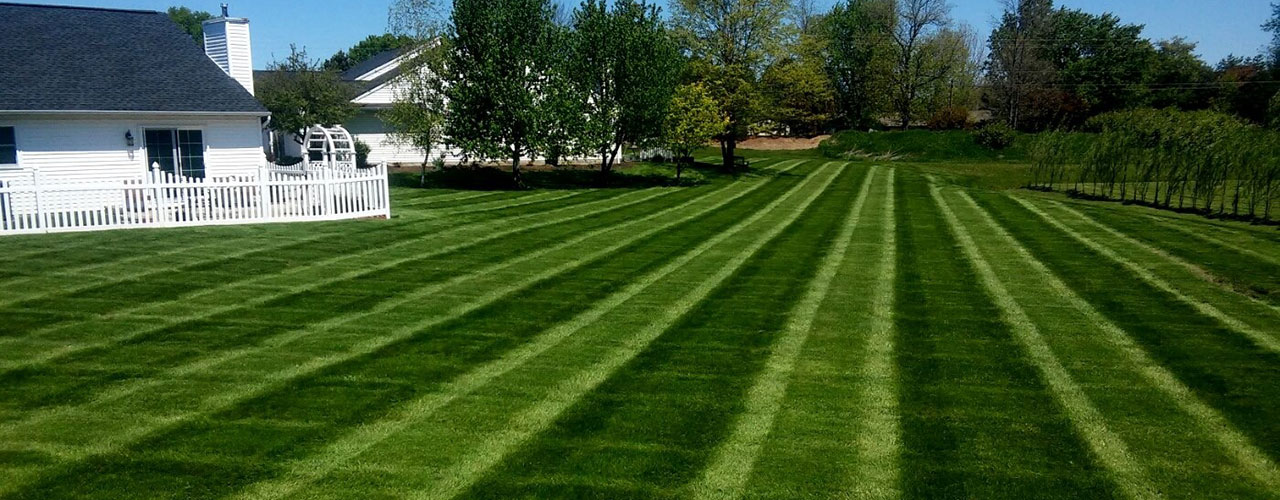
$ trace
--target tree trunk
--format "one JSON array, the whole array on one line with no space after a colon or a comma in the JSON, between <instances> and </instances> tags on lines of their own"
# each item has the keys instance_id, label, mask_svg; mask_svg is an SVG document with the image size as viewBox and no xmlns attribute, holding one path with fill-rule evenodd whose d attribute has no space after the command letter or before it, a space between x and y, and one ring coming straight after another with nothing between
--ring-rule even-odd
<instances>
[{"instance_id":1,"label":"tree trunk","mask_svg":"<svg viewBox=\"0 0 1280 500\"><path fill-rule=\"evenodd\" d=\"M520 163L521 156L518 150L513 153L512 162L512 166L513 182L516 189L525 189L526 187L523 181L521 172Z\"/></svg>"},{"instance_id":2,"label":"tree trunk","mask_svg":"<svg viewBox=\"0 0 1280 500\"><path fill-rule=\"evenodd\" d=\"M732 172L735 168L736 138L731 135L722 139L721 143L723 167L727 171Z\"/></svg>"},{"instance_id":3,"label":"tree trunk","mask_svg":"<svg viewBox=\"0 0 1280 500\"><path fill-rule=\"evenodd\" d=\"M421 165L420 182L420 187L426 188L426 180L428 164L429 164L430 154L428 153L424 159Z\"/></svg>"}]
</instances>

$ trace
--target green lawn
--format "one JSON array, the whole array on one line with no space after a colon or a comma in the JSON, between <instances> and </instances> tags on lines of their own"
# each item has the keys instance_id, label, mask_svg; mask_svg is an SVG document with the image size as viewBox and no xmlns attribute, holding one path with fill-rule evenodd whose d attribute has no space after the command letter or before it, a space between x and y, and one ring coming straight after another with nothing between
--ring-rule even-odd
<instances>
[{"instance_id":1,"label":"green lawn","mask_svg":"<svg viewBox=\"0 0 1280 500\"><path fill-rule=\"evenodd\" d=\"M1276 498L1280 489L1280 236L1275 229L1009 189L980 164L835 162L814 152L748 153L754 170L734 177L703 170L677 188L651 166L609 188L578 188L593 177L546 175L531 192L393 188L393 220L10 237L0 243L0 498L1016 498Z\"/></svg>"}]
</instances>

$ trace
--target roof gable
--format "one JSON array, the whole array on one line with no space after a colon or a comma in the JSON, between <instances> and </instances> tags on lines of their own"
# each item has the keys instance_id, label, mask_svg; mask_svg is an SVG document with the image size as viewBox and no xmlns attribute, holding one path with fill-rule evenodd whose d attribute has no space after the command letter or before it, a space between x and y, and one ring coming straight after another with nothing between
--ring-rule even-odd
<instances>
[{"instance_id":1,"label":"roof gable","mask_svg":"<svg viewBox=\"0 0 1280 500\"><path fill-rule=\"evenodd\" d=\"M247 91L217 66L189 36L161 12L0 3L0 50L6 55L0 58L0 111L122 111L155 112L266 113L265 108Z\"/></svg>"},{"instance_id":2,"label":"roof gable","mask_svg":"<svg viewBox=\"0 0 1280 500\"><path fill-rule=\"evenodd\" d=\"M375 73L375 71L401 58L407 52L402 49L391 49L379 53L346 71L341 74L342 80L353 81L367 81L377 79L386 73ZM399 65L397 64L389 71L393 73L399 73Z\"/></svg>"}]
</instances>

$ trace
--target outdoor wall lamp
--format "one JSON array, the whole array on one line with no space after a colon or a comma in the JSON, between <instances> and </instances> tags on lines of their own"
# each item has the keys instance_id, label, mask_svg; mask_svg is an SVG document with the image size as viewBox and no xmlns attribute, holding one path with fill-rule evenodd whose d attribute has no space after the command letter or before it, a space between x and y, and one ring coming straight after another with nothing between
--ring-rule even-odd
<instances>
[{"instance_id":1,"label":"outdoor wall lamp","mask_svg":"<svg viewBox=\"0 0 1280 500\"><path fill-rule=\"evenodd\" d=\"M131 130L127 130L125 135L125 139L128 147L132 147L136 144Z\"/></svg>"}]
</instances>

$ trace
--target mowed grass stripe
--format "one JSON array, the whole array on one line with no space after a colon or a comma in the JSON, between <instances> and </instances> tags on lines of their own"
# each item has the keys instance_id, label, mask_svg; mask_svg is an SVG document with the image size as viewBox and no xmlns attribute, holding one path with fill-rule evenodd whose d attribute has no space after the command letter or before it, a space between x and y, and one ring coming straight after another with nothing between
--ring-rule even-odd
<instances>
[{"instance_id":1,"label":"mowed grass stripe","mask_svg":"<svg viewBox=\"0 0 1280 500\"><path fill-rule=\"evenodd\" d=\"M1155 288L1194 308L1203 315L1213 318L1229 328L1247 337L1259 346L1275 353L1280 353L1280 340L1271 334L1259 330L1225 313L1209 303L1189 296L1142 265L1078 231L1047 212L1021 198L1011 197L1017 203L1053 227L1061 231L1098 254L1122 266L1143 281Z\"/></svg>"},{"instance_id":2,"label":"mowed grass stripe","mask_svg":"<svg viewBox=\"0 0 1280 500\"><path fill-rule=\"evenodd\" d=\"M931 179L931 196L945 217L959 243L963 254L978 273L981 283L998 306L1005 322L1013 331L1026 348L1028 357L1032 360L1095 455L1103 464L1126 496L1137 499L1161 498L1159 490L1154 487L1141 464L1133 457L1126 443L1109 428L1105 419L1063 366L1041 335L1039 330L1010 294L988 263L969 233L941 194L939 186Z\"/></svg>"},{"instance_id":3,"label":"mowed grass stripe","mask_svg":"<svg viewBox=\"0 0 1280 500\"><path fill-rule=\"evenodd\" d=\"M530 245L538 250L510 255L498 249L500 260L489 265L478 263L476 270L465 266L451 266L444 272L417 272L413 277L426 283L415 283L409 288L388 297L372 297L361 300L360 308L353 311L312 311L301 327L290 327L277 332L264 328L247 340L247 345L221 345L207 341L200 343L201 349L186 357L153 360L150 367L167 371L152 377L124 380L112 387L91 387L94 398L90 402L96 405L110 403L171 378L186 376L254 354L282 348L318 329L323 330L372 317L476 276L533 259L572 245L601 233L653 220L732 186L726 185L713 191L660 192L611 207L611 211L603 215L596 214L592 217L578 216L574 218L587 220L586 228L601 226L601 229L565 239L569 235L578 230L578 226L565 227L563 232L550 235L552 241L535 241ZM59 395L50 386L24 387L24 381L36 378L29 368L17 377L7 376L8 383L2 392L13 393L14 401L21 401L25 392L42 397ZM40 419L61 414L56 410L28 414L22 425L37 425ZM74 363L87 363L111 366L109 362L95 361L85 353L69 360ZM672 193L678 193L677 199L692 196L686 203L665 206ZM157 343L171 342L174 335L163 335L166 331L157 332ZM104 348L98 356L110 359L117 351ZM234 318L246 315L246 311L238 310L228 314ZM517 244L520 240L519 236L508 236L506 241ZM352 286L377 287L376 283L361 285L357 280ZM627 210L638 209L641 216L633 217ZM144 339L136 338L129 346L139 346ZM76 411L74 406L63 405L55 408ZM66 366L69 362L63 361L54 370ZM77 386L77 392L89 392ZM104 378L103 383L113 382Z\"/></svg>"},{"instance_id":4,"label":"mowed grass stripe","mask_svg":"<svg viewBox=\"0 0 1280 500\"><path fill-rule=\"evenodd\" d=\"M859 417L857 445L858 456L857 475L848 494L864 498L897 498L900 494L900 470L901 436L898 378L896 363L894 312L897 254L895 196L896 169L889 169L883 213L880 260L876 278L865 360L862 364L866 380L860 399L863 411Z\"/></svg>"},{"instance_id":5,"label":"mowed grass stripe","mask_svg":"<svg viewBox=\"0 0 1280 500\"><path fill-rule=\"evenodd\" d=\"M1118 289L1113 283L1082 284L1078 265L1071 266L1056 253L1050 253L1038 238L1032 238L1012 221L1028 221L1022 214L1007 211L1025 208L1003 197L977 201L964 194L966 203L972 204L986 222L1041 274L1050 277L1048 282L1055 295L1067 301L1106 337L1109 344L1118 346L1147 382L1162 391L1212 440L1216 442L1237 461L1241 470L1264 486L1274 489L1280 484L1274 457L1277 438L1269 417L1275 413L1280 362L1272 354L1255 349L1252 353L1238 345L1216 340L1214 328L1202 326L1211 319L1187 319L1189 310L1164 306L1166 302L1146 300L1136 307L1121 309L1114 302L1116 297L1159 295L1155 289L1136 287L1119 296L1111 294ZM1143 311L1166 322L1162 324L1122 311ZM1073 261L1088 264L1094 255L1074 255ZM1006 224L1000 226L989 211L1001 216ZM1106 299L1098 294L1103 291L1109 292ZM1256 437L1256 442L1238 429ZM1202 363L1200 355L1210 360Z\"/></svg>"},{"instance_id":6,"label":"mowed grass stripe","mask_svg":"<svg viewBox=\"0 0 1280 500\"><path fill-rule=\"evenodd\" d=\"M906 171L897 185L897 256L893 308L895 363L899 381L898 415L902 441L900 488L906 498L1024 498L1043 497L1108 498L1117 496L1104 470L1095 464L1090 451L1019 338L983 286L980 275L966 259L945 215L931 196L931 185L921 175ZM838 379L811 391L815 399L837 391L844 385L865 385L872 375L859 373L848 382ZM868 410L854 406L846 412L856 416ZM856 358L843 363L856 366L863 361ZM825 454L843 457L838 448ZM856 304L858 296L851 292L849 301Z\"/></svg>"},{"instance_id":7,"label":"mowed grass stripe","mask_svg":"<svg viewBox=\"0 0 1280 500\"><path fill-rule=\"evenodd\" d=\"M37 338L68 330L83 331L86 326L101 320L153 313L157 316L156 324L108 338L93 337L82 342L49 346L37 353L26 353L20 358L0 361L0 374L57 360L86 350L106 348L156 334L178 325L230 313L381 271L495 241L522 232L574 221L593 216L587 208L639 203L674 191L668 190L646 190L633 192L584 204L475 223L465 223L452 229L431 235L437 245L424 252L408 253L416 246L423 244L421 233L399 235L389 244L352 253L342 253L333 257L271 273L252 275L174 298L144 303L111 311L102 317L69 324L57 324L37 329L24 335L0 339L0 348L30 338ZM295 276L302 280L300 284L279 289L271 289L259 295L239 295L235 301L212 306L188 307L193 313L182 314L182 305L200 304L216 297L257 284L279 283L288 276ZM336 272L319 280L311 279L316 272L328 266L337 266L350 262L360 262L378 254L384 258L375 264ZM392 252L403 249L409 255L392 259ZM515 223L532 219L540 221L529 225L519 225ZM456 243L450 243L450 237L457 237Z\"/></svg>"},{"instance_id":8,"label":"mowed grass stripe","mask_svg":"<svg viewBox=\"0 0 1280 500\"><path fill-rule=\"evenodd\" d=\"M767 436L772 429L797 361L814 325L814 320L846 256L852 237L861 220L862 212L876 174L872 169L864 178L861 188L843 221L833 246L822 258L817 270L799 302L787 313L788 319L780 339L774 342L764 368L746 394L744 410L739 414L729 436L719 446L712 461L692 488L693 498L740 498Z\"/></svg>"},{"instance_id":9,"label":"mowed grass stripe","mask_svg":"<svg viewBox=\"0 0 1280 500\"><path fill-rule=\"evenodd\" d=\"M431 420L439 409L481 388L561 344L567 338L594 324L657 281L681 269L690 262L775 210L785 200L794 196L822 174L813 174L806 183L796 185L793 189L750 216L686 252L663 266L629 283L622 289L596 303L589 309L569 320L558 324L544 332L528 343L502 357L476 367L446 384L438 391L426 394L400 408L387 418L361 427L327 446L324 450L291 465L289 471L277 480L260 483L241 494L239 498L283 498L353 460L361 454L398 433ZM724 267L736 267L730 263Z\"/></svg>"},{"instance_id":10,"label":"mowed grass stripe","mask_svg":"<svg viewBox=\"0 0 1280 500\"><path fill-rule=\"evenodd\" d=\"M0 308L49 308L53 297L74 298L79 295L95 296L96 292L111 294L116 292L115 288L125 283L163 281L177 271L193 268L216 268L223 264L232 265L239 261L263 257L270 263L282 255L291 255L290 249L305 248L309 246L320 246L321 242L331 240L339 242L369 238L375 234L385 235L390 239L382 249L394 248L415 242L413 236L408 237L396 231L413 226L414 222L369 222L367 230L352 233L322 233L265 247L249 244L241 250L210 259L200 254L186 256L193 262L156 266L152 265L138 266L136 270L115 274L109 281L79 280L74 286L33 287L30 293L12 295L0 302ZM480 222L464 219L456 222L446 221L442 224L436 223L432 229L441 231L458 230ZM236 280L236 284L260 281L266 276L254 272L249 280ZM503 209L525 206L533 202L500 205ZM169 296L190 294L189 290L176 290ZM136 311L148 304L139 304L125 311ZM370 249L358 254L371 253L379 249ZM107 310L100 313L117 313L117 310Z\"/></svg>"},{"instance_id":11,"label":"mowed grass stripe","mask_svg":"<svg viewBox=\"0 0 1280 500\"><path fill-rule=\"evenodd\" d=\"M897 168L875 167L881 172L866 200L860 222L848 241L849 248L813 321L813 325L788 380L786 391L742 495L747 498L869 498L897 496L901 446L893 322L896 257L896 202Z\"/></svg>"},{"instance_id":12,"label":"mowed grass stripe","mask_svg":"<svg viewBox=\"0 0 1280 500\"><path fill-rule=\"evenodd\" d=\"M1051 215L1059 222L1075 229L1082 235L1091 239L1121 255L1125 255L1134 262L1193 299L1210 305L1226 315L1258 331L1280 331L1280 306L1254 296L1226 277L1216 274L1208 268L1183 258L1166 249L1144 241L1147 232L1131 235L1099 219L1057 201L1052 201L1047 206L1031 205L1048 214L1057 213L1066 215ZM1257 266L1259 261L1234 255L1246 266ZM1031 201L1014 197L1026 207ZM1267 273L1266 270L1253 267L1253 272Z\"/></svg>"},{"instance_id":13,"label":"mowed grass stripe","mask_svg":"<svg viewBox=\"0 0 1280 500\"><path fill-rule=\"evenodd\" d=\"M775 311L789 309L810 279L820 255L828 249L858 185L856 179L864 170L848 168L803 211L788 224L776 226L777 235L761 245L717 287L713 280L698 284L699 301L682 298L652 328L666 327L653 338L640 338L640 353L615 352L601 366L567 380L563 385L547 392L545 398L506 423L506 427L486 437L476 453L470 453L442 472L443 482L417 486L417 498L448 498L493 459L502 461L463 494L467 497L502 498L518 495L596 497L608 498L670 496L687 489L728 431L734 415L741 410L740 401L767 356L767 350L786 319ZM530 434L534 436L513 453L509 450ZM792 274L796 262L811 264Z\"/></svg>"},{"instance_id":14,"label":"mowed grass stripe","mask_svg":"<svg viewBox=\"0 0 1280 500\"><path fill-rule=\"evenodd\" d=\"M586 220L586 224L543 236L536 231L506 238L506 245L523 245L537 250L512 254L495 247L498 261L467 263L464 258L490 250L470 250L467 255L439 257L457 263L444 271L431 272L427 270L416 273L422 282L405 291L396 290L392 296L362 298L357 306L350 306L350 311L318 310L309 312L307 320L300 325L279 329L264 328L259 331L250 330L250 339L218 339L221 335L202 341L178 335L161 335L157 343L186 342L198 343L199 347L183 355L171 355L151 360L147 369L161 373L116 382L103 378L101 387L90 384L77 385L73 390L78 393L93 393L92 405L101 405L113 402L176 377L185 377L256 354L282 349L318 330L323 331L368 319L477 276L493 272L567 248L602 233L647 222L666 214L663 209L685 197L697 200L702 194L694 190L637 200L637 205L625 204ZM37 386L23 381L33 379L44 381L29 370L19 379L8 377L9 384L0 394L9 393L20 403L24 395L38 393L40 398L56 397L67 408L78 411L67 396L58 394L57 387L46 382ZM60 362L55 371L80 365L97 366L126 366L137 357L114 350L105 350L94 356L86 353ZM264 316L282 315L293 309L276 312L268 309ZM38 420L40 413L29 413L28 418ZM146 343L136 342L129 346L136 348ZM39 407L28 400L26 407ZM531 236L530 241L523 241L521 236ZM363 286L377 287L375 282ZM245 316L244 311L233 316Z\"/></svg>"},{"instance_id":15,"label":"mowed grass stripe","mask_svg":"<svg viewBox=\"0 0 1280 500\"><path fill-rule=\"evenodd\" d=\"M450 352L430 344L468 339L436 331L439 327L458 328L473 324L475 316L492 317L485 307L509 308L506 304L519 305L519 301L499 303L500 299L513 297L515 293L574 270L586 273L588 266L599 269L599 260L630 246L651 244L655 235L688 236L671 229L679 226L685 231L712 231L694 223L711 215L725 222L739 218L736 212L719 211L730 204L742 211L758 206L757 197L768 197L788 183L761 182L728 192L696 211L621 238L605 235L601 239L602 248L585 256L568 255L565 263L515 280L495 279L494 290L479 290L475 299L454 305L448 313L423 319L335 352L251 381L202 401L198 410L161 418L128 432L103 437L102 441L78 450L74 455L61 457L72 464L81 463L83 468L98 469L108 464L117 464L126 470L117 475L88 477L74 468L63 469L66 475L49 474L32 490L70 492L83 485L70 478L105 481L105 485L87 486L128 491L139 473L153 479L192 480L179 469L162 474L153 461L138 470L136 461L127 461L119 453L130 455L152 450L167 450L187 445L198 446L201 440L191 437L211 432L201 415L215 415L214 424L247 413L267 412L262 418L254 417L250 421L278 418L291 412L322 411L330 416L316 416L334 430L378 414L396 400L384 391L374 391L375 400L356 399L361 403L344 409L349 419L333 417L334 408L292 405L294 398L313 399L307 395L308 382L318 389L359 386L358 380L340 374L353 369L368 371L375 388L383 385L377 378L395 375L381 367L416 351L406 348L406 343L423 342L421 354ZM234 476L246 480L250 470L261 473L261 466L245 456L220 465L242 472ZM305 451L304 443L317 444L316 437L333 433L331 429L294 429L305 438L286 451ZM403 366L439 376L438 369L455 370L467 364L434 365L415 358L413 364ZM644 259L643 254L624 252L623 257L608 261L611 265L630 266L628 259ZM258 442L241 443L250 446L272 446L272 437L282 430L274 428ZM202 486L217 492L236 487L232 483L220 481ZM420 390L420 383L390 386L395 391ZM9 490L17 489L36 478L29 475L23 481L11 480ZM557 301L564 312L573 311L573 304ZM470 355L490 355L485 350ZM759 196L745 196L760 190ZM517 341L511 338L500 345Z\"/></svg>"},{"instance_id":16,"label":"mowed grass stripe","mask_svg":"<svg viewBox=\"0 0 1280 500\"><path fill-rule=\"evenodd\" d=\"M1265 252L1209 234L1202 230L1196 230L1152 216L1148 218L1154 221L1162 227L1190 236L1204 242L1261 260L1272 265L1280 266L1280 254ZM1274 240L1263 239L1266 243L1275 244ZM1258 238L1250 234L1249 238Z\"/></svg>"}]
</instances>

